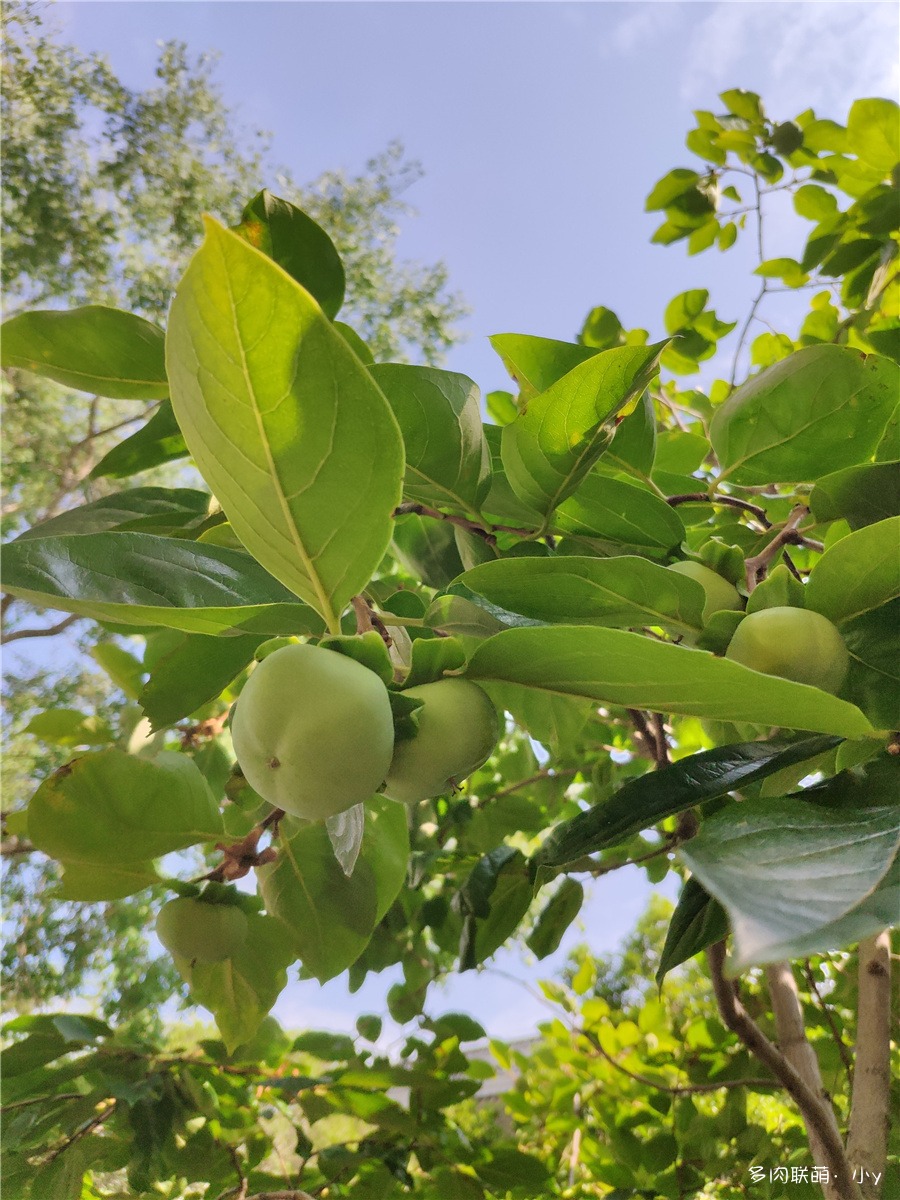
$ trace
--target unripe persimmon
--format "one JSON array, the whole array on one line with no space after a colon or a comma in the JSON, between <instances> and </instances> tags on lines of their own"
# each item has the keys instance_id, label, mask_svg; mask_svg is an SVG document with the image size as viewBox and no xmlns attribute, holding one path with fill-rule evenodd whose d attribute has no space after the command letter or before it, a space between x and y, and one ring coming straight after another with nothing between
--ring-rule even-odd
<instances>
[{"instance_id":1,"label":"unripe persimmon","mask_svg":"<svg viewBox=\"0 0 900 1200\"><path fill-rule=\"evenodd\" d=\"M306 644L294 644L275 650L255 668L239 696L232 722L232 739L238 763L251 787L268 802L290 814L312 820L325 819L370 799L383 784L391 761L394 744L393 716L386 687L378 676L357 661L335 651Z\"/></svg>"},{"instance_id":2,"label":"unripe persimmon","mask_svg":"<svg viewBox=\"0 0 900 1200\"><path fill-rule=\"evenodd\" d=\"M246 916L237 906L230 904L215 904L192 898L180 897L164 903L158 914L156 924L157 937L172 954L192 961L219 962L232 956L246 940L248 927Z\"/></svg>"},{"instance_id":3,"label":"unripe persimmon","mask_svg":"<svg viewBox=\"0 0 900 1200\"><path fill-rule=\"evenodd\" d=\"M715 571L698 562L687 560L671 564L668 569L697 581L703 587L706 597L702 616L703 624L707 624L713 613L723 610L739 610L743 608L743 599L735 587Z\"/></svg>"},{"instance_id":4,"label":"unripe persimmon","mask_svg":"<svg viewBox=\"0 0 900 1200\"><path fill-rule=\"evenodd\" d=\"M418 729L414 738L398 741L387 778L385 793L388 797L410 804L447 793L485 762L497 741L499 730L497 713L486 693L476 684L465 679L449 678L407 689L403 694L424 701L417 711Z\"/></svg>"},{"instance_id":5,"label":"unripe persimmon","mask_svg":"<svg viewBox=\"0 0 900 1200\"><path fill-rule=\"evenodd\" d=\"M739 624L727 648L726 657L758 671L817 687L832 694L839 691L845 679L849 664L849 654L843 639L834 624L820 614L806 609L790 607L771 607L749 614Z\"/></svg>"}]
</instances>

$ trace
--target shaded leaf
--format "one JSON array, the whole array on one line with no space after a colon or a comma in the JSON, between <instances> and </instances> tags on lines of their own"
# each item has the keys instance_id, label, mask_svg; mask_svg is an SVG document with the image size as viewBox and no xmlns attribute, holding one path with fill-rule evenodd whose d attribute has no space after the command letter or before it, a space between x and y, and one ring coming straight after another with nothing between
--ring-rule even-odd
<instances>
[{"instance_id":1,"label":"shaded leaf","mask_svg":"<svg viewBox=\"0 0 900 1200\"><path fill-rule=\"evenodd\" d=\"M449 506L459 510L478 512L490 486L491 456L482 431L479 388L465 375L433 368L390 363L373 365L370 372L386 397L401 429L405 448L406 466L404 494L410 499L432 505Z\"/></svg>"},{"instance_id":2,"label":"shaded leaf","mask_svg":"<svg viewBox=\"0 0 900 1200\"><path fill-rule=\"evenodd\" d=\"M526 944L539 960L545 958L557 950L565 933L580 911L584 897L584 891L581 884L570 878L565 878L542 910L532 931L526 940Z\"/></svg>"},{"instance_id":3,"label":"shaded leaf","mask_svg":"<svg viewBox=\"0 0 900 1200\"><path fill-rule=\"evenodd\" d=\"M816 520L823 523L845 518L852 530L900 515L900 462L876 462L851 467L819 479L811 494L809 503Z\"/></svg>"},{"instance_id":4,"label":"shaded leaf","mask_svg":"<svg viewBox=\"0 0 900 1200\"><path fill-rule=\"evenodd\" d=\"M188 450L175 417L170 401L165 399L143 427L112 448L91 470L89 478L111 477L122 478L187 456Z\"/></svg>"},{"instance_id":5,"label":"shaded leaf","mask_svg":"<svg viewBox=\"0 0 900 1200\"><path fill-rule=\"evenodd\" d=\"M182 634L176 644L154 664L148 681L140 692L139 701L154 730L171 725L217 697L253 659L262 638L246 636L222 638L193 634Z\"/></svg>"},{"instance_id":6,"label":"shaded leaf","mask_svg":"<svg viewBox=\"0 0 900 1200\"><path fill-rule=\"evenodd\" d=\"M782 799L752 801L732 806L706 820L698 835L678 852L698 880L728 911L734 937L733 974L766 962L806 956L816 951L840 949L845 943L831 927L863 904L888 872L900 841L895 807L823 809L796 796ZM896 918L896 908L876 909L863 917L849 942L878 931Z\"/></svg>"},{"instance_id":7,"label":"shaded leaf","mask_svg":"<svg viewBox=\"0 0 900 1200\"><path fill-rule=\"evenodd\" d=\"M273 260L312 295L329 318L334 319L343 302L345 286L344 268L338 253L327 233L301 209L264 189L244 208L241 224L233 230L251 245Z\"/></svg>"},{"instance_id":8,"label":"shaded leaf","mask_svg":"<svg viewBox=\"0 0 900 1200\"><path fill-rule=\"evenodd\" d=\"M536 865L561 866L578 858L618 844L671 816L778 772L793 764L809 760L840 743L835 737L818 737L792 742L764 741L733 744L697 753L626 783L607 800L554 827L533 859Z\"/></svg>"},{"instance_id":9,"label":"shaded leaf","mask_svg":"<svg viewBox=\"0 0 900 1200\"><path fill-rule=\"evenodd\" d=\"M685 883L667 929L666 937L655 978L660 988L665 977L672 969L694 957L711 945L727 936L729 929L727 916L721 905L709 895L696 879L690 877Z\"/></svg>"}]
</instances>

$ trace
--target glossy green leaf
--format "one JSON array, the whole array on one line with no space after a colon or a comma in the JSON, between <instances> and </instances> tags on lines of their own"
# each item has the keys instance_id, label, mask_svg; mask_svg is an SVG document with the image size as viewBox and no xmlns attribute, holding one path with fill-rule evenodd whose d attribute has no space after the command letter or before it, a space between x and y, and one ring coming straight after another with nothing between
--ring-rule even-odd
<instances>
[{"instance_id":1,"label":"glossy green leaf","mask_svg":"<svg viewBox=\"0 0 900 1200\"><path fill-rule=\"evenodd\" d=\"M572 878L565 878L542 910L531 933L526 940L526 944L539 961L557 950L564 934L577 916L583 903L584 893L582 885Z\"/></svg>"},{"instance_id":2,"label":"glossy green leaf","mask_svg":"<svg viewBox=\"0 0 900 1200\"><path fill-rule=\"evenodd\" d=\"M80 756L45 780L32 799L28 811L28 834L37 848L58 859L77 864L107 864L140 863L175 850L222 837L222 818L202 775L189 757L168 751L160 752L151 762L114 748Z\"/></svg>"},{"instance_id":3,"label":"glossy green leaf","mask_svg":"<svg viewBox=\"0 0 900 1200\"><path fill-rule=\"evenodd\" d=\"M400 499L403 470L403 449L399 430L389 406L365 368L308 293L269 260L234 235L208 219L205 240L181 281L170 314L166 353L174 410L197 466L219 500L238 537L263 566L317 611L333 632L339 631L339 616L352 596L366 586L382 558L392 532L392 513Z\"/></svg>"},{"instance_id":4,"label":"glossy green leaf","mask_svg":"<svg viewBox=\"0 0 900 1200\"><path fill-rule=\"evenodd\" d=\"M665 976L676 967L692 958L714 943L726 937L729 930L727 915L721 905L709 895L698 881L692 877L685 882L669 924L656 978L657 985L661 987Z\"/></svg>"},{"instance_id":5,"label":"glossy green leaf","mask_svg":"<svg viewBox=\"0 0 900 1200\"><path fill-rule=\"evenodd\" d=\"M850 736L864 735L872 727L856 707L817 689L753 671L733 661L622 630L577 626L507 629L477 646L466 671L468 678L513 684L541 692L663 712Z\"/></svg>"},{"instance_id":6,"label":"glossy green leaf","mask_svg":"<svg viewBox=\"0 0 900 1200\"><path fill-rule=\"evenodd\" d=\"M486 563L463 574L455 583L503 609L543 622L628 627L659 624L680 633L696 633L701 629L705 594L700 583L639 557L625 555L607 559L574 557L505 559Z\"/></svg>"},{"instance_id":7,"label":"glossy green leaf","mask_svg":"<svg viewBox=\"0 0 900 1200\"><path fill-rule=\"evenodd\" d=\"M124 478L140 472L187 456L188 450L175 417L170 401L165 399L143 427L112 448L91 470L90 478L110 477L115 478Z\"/></svg>"},{"instance_id":8,"label":"glossy green leaf","mask_svg":"<svg viewBox=\"0 0 900 1200\"><path fill-rule=\"evenodd\" d=\"M847 139L851 150L863 163L877 169L885 178L900 161L900 111L896 102L885 98L869 98L855 100L849 112L847 128Z\"/></svg>"},{"instance_id":9,"label":"glossy green leaf","mask_svg":"<svg viewBox=\"0 0 900 1200\"><path fill-rule=\"evenodd\" d=\"M209 516L211 497L200 490L148 487L124 490L64 512L33 527L20 535L17 541L41 538L88 534L114 530L152 533L165 536L197 529Z\"/></svg>"},{"instance_id":10,"label":"glossy green leaf","mask_svg":"<svg viewBox=\"0 0 900 1200\"><path fill-rule=\"evenodd\" d=\"M556 531L589 538L615 545L619 553L626 549L661 556L676 548L685 537L685 528L680 514L661 497L643 487L593 471L581 482L576 492L561 504L551 520Z\"/></svg>"},{"instance_id":11,"label":"glossy green leaf","mask_svg":"<svg viewBox=\"0 0 900 1200\"><path fill-rule=\"evenodd\" d=\"M529 335L511 334L498 334L489 338L491 345L501 358L510 375L520 388L521 400L527 404L535 396L547 390L575 367L597 354L595 347Z\"/></svg>"},{"instance_id":12,"label":"glossy green leaf","mask_svg":"<svg viewBox=\"0 0 900 1200\"><path fill-rule=\"evenodd\" d=\"M263 639L259 636L213 637L194 634L180 634L176 643L153 667L149 680L140 692L139 701L154 730L164 728L189 715L206 703L216 698L254 658L255 651Z\"/></svg>"},{"instance_id":13,"label":"glossy green leaf","mask_svg":"<svg viewBox=\"0 0 900 1200\"><path fill-rule=\"evenodd\" d=\"M395 898L405 878L409 847L405 808L395 802L377 798L365 806L365 828L362 847L352 873L348 878L336 859L324 823L309 824L281 841L279 860L258 870L260 889L269 912L287 927L291 941L305 968L321 981L329 980L354 962L364 950L375 928Z\"/></svg>"},{"instance_id":14,"label":"glossy green leaf","mask_svg":"<svg viewBox=\"0 0 900 1200\"><path fill-rule=\"evenodd\" d=\"M41 607L56 608L95 619L131 625L154 625L208 634L251 632L274 634L322 632L321 618L269 575L246 553L145 534L107 532L77 536L18 541L5 547L3 558L4 589ZM115 575L110 574L110 565L115 564Z\"/></svg>"},{"instance_id":15,"label":"glossy green leaf","mask_svg":"<svg viewBox=\"0 0 900 1200\"><path fill-rule=\"evenodd\" d=\"M817 737L793 742L765 741L734 744L696 753L658 771L653 771L628 782L609 799L554 827L535 857L536 865L561 866L578 858L618 844L669 817L776 773L793 764L809 760L840 743L835 737Z\"/></svg>"},{"instance_id":16,"label":"glossy green leaf","mask_svg":"<svg viewBox=\"0 0 900 1200\"><path fill-rule=\"evenodd\" d=\"M782 799L750 801L731 807L706 820L698 835L678 852L698 880L728 911L734 937L734 957L730 968L735 974L755 965L844 947L829 927L850 914L869 898L890 868L899 844L896 807L822 808L795 796ZM875 907L848 942L878 931L896 918L896 909Z\"/></svg>"},{"instance_id":17,"label":"glossy green leaf","mask_svg":"<svg viewBox=\"0 0 900 1200\"><path fill-rule=\"evenodd\" d=\"M490 957L516 929L530 906L533 892L523 855L507 846L502 846L482 858L472 871L461 890L460 897L466 915L460 946L460 971L472 969Z\"/></svg>"},{"instance_id":18,"label":"glossy green leaf","mask_svg":"<svg viewBox=\"0 0 900 1200\"><path fill-rule=\"evenodd\" d=\"M403 494L409 499L465 511L478 512L490 486L491 456L482 431L479 388L464 375L429 367L388 363L372 366L371 374L388 401L402 432L405 447L406 469Z\"/></svg>"},{"instance_id":19,"label":"glossy green leaf","mask_svg":"<svg viewBox=\"0 0 900 1200\"><path fill-rule=\"evenodd\" d=\"M175 958L176 967L190 987L193 1001L212 1012L229 1053L255 1035L262 1021L287 983L287 968L296 958L288 934L281 922L260 914L247 914L248 934L245 942L231 958L214 964Z\"/></svg>"},{"instance_id":20,"label":"glossy green leaf","mask_svg":"<svg viewBox=\"0 0 900 1200\"><path fill-rule=\"evenodd\" d=\"M104 306L91 305L66 311L36 310L19 314L3 324L0 357L3 366L27 370L77 390L112 398L131 400L155 400L165 398L169 393L164 356L164 332L137 315Z\"/></svg>"},{"instance_id":21,"label":"glossy green leaf","mask_svg":"<svg viewBox=\"0 0 900 1200\"><path fill-rule=\"evenodd\" d=\"M345 285L345 273L339 254L326 232L298 207L263 189L244 209L241 223L234 231L276 263L311 294L328 317L333 319L343 304Z\"/></svg>"},{"instance_id":22,"label":"glossy green leaf","mask_svg":"<svg viewBox=\"0 0 900 1200\"><path fill-rule=\"evenodd\" d=\"M500 426L485 424L482 429L491 454L491 483L489 492L482 506L482 513L492 522L535 531L543 522L540 514L528 506L515 494L508 480L502 460L501 446L502 440L502 430Z\"/></svg>"},{"instance_id":23,"label":"glossy green leaf","mask_svg":"<svg viewBox=\"0 0 900 1200\"><path fill-rule=\"evenodd\" d=\"M646 347L625 346L598 353L569 372L548 389L530 400L526 410L502 430L501 452L508 479L515 493L538 512L550 513L574 491L609 444L615 432L615 415L631 400L639 397L656 371L661 345Z\"/></svg>"},{"instance_id":24,"label":"glossy green leaf","mask_svg":"<svg viewBox=\"0 0 900 1200\"><path fill-rule=\"evenodd\" d=\"M91 716L74 709L56 708L36 714L29 722L24 731L37 737L43 741L65 746L100 745L113 741L115 736L108 722L95 716Z\"/></svg>"},{"instance_id":25,"label":"glossy green leaf","mask_svg":"<svg viewBox=\"0 0 900 1200\"><path fill-rule=\"evenodd\" d=\"M818 612L837 623L847 621L887 603L900 594L900 577L897 570L897 554L900 547L900 517L893 517L856 530L832 545L815 564L806 587L806 607Z\"/></svg>"},{"instance_id":26,"label":"glossy green leaf","mask_svg":"<svg viewBox=\"0 0 900 1200\"><path fill-rule=\"evenodd\" d=\"M742 485L814 480L846 467L862 463L873 454L896 403L900 374L896 363L877 355L866 355L843 346L814 345L801 350L755 376L737 390L715 411L709 436L725 476Z\"/></svg>"},{"instance_id":27,"label":"glossy green leaf","mask_svg":"<svg viewBox=\"0 0 900 1200\"><path fill-rule=\"evenodd\" d=\"M816 520L823 523L845 518L852 530L900 515L900 461L869 463L848 468L819 479L811 494L809 503Z\"/></svg>"}]
</instances>

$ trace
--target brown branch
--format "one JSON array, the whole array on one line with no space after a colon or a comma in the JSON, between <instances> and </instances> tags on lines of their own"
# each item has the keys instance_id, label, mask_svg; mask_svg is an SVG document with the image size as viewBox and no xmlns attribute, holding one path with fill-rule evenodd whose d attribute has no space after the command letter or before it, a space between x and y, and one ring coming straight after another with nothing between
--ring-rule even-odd
<instances>
[{"instance_id":1,"label":"brown branch","mask_svg":"<svg viewBox=\"0 0 900 1200\"><path fill-rule=\"evenodd\" d=\"M15 835L5 835L0 842L0 857L15 857L21 855L33 853L35 849L34 845L28 840Z\"/></svg>"},{"instance_id":2,"label":"brown branch","mask_svg":"<svg viewBox=\"0 0 900 1200\"><path fill-rule=\"evenodd\" d=\"M777 1035L778 1049L810 1089L819 1099L830 1120L832 1134L840 1141L840 1134L831 1102L823 1083L817 1056L807 1037L803 1013L795 978L790 964L784 960L766 966L766 975ZM817 1128L803 1113L814 1164L828 1167L828 1156ZM831 1182L822 1187L827 1200L840 1200L840 1195Z\"/></svg>"},{"instance_id":3,"label":"brown branch","mask_svg":"<svg viewBox=\"0 0 900 1200\"><path fill-rule=\"evenodd\" d=\"M43 628L16 630L0 637L0 644L8 644L18 640L54 636L62 632L76 622L85 618L77 614L72 614L55 625Z\"/></svg>"},{"instance_id":4,"label":"brown branch","mask_svg":"<svg viewBox=\"0 0 900 1200\"><path fill-rule=\"evenodd\" d=\"M891 979L890 974L890 934L887 930L861 942L859 948L858 1002L856 1054L846 1155L856 1168L860 1168L864 1179L862 1190L866 1200L876 1200L881 1194L887 1158L887 1142L890 1120Z\"/></svg>"},{"instance_id":5,"label":"brown branch","mask_svg":"<svg viewBox=\"0 0 900 1200\"><path fill-rule=\"evenodd\" d=\"M490 796L485 798L485 803L509 795L533 783L543 780L575 775L579 773L580 768L574 767L570 768L543 768L532 775L513 784L507 786L495 792Z\"/></svg>"},{"instance_id":6,"label":"brown branch","mask_svg":"<svg viewBox=\"0 0 900 1200\"><path fill-rule=\"evenodd\" d=\"M715 996L721 1018L728 1029L732 1031L756 1058L771 1071L795 1102L808 1129L814 1129L820 1141L830 1175L842 1200L862 1200L853 1175L839 1135L834 1130L834 1114L781 1052L767 1037L751 1017L740 1000L735 983L724 976L725 942L721 940L709 947L706 952Z\"/></svg>"},{"instance_id":7,"label":"brown branch","mask_svg":"<svg viewBox=\"0 0 900 1200\"><path fill-rule=\"evenodd\" d=\"M356 631L358 635L371 631L377 632L389 650L393 644L393 640L385 624L378 615L371 607L367 599L361 595L351 597L351 602L356 618Z\"/></svg>"},{"instance_id":8,"label":"brown branch","mask_svg":"<svg viewBox=\"0 0 900 1200\"><path fill-rule=\"evenodd\" d=\"M685 493L666 497L666 503L673 507L686 503L703 503L731 507L745 511L753 515L765 529L771 528L771 524L764 509L749 502L734 497L723 495L710 496L706 493L699 492L697 493Z\"/></svg>"},{"instance_id":9,"label":"brown branch","mask_svg":"<svg viewBox=\"0 0 900 1200\"><path fill-rule=\"evenodd\" d=\"M638 709L626 708L626 712L634 728L632 739L639 755L657 763L657 747L656 738L649 726L644 713Z\"/></svg>"},{"instance_id":10,"label":"brown branch","mask_svg":"<svg viewBox=\"0 0 900 1200\"><path fill-rule=\"evenodd\" d=\"M797 527L809 514L809 509L801 504L794 508L785 524L772 540L756 555L745 560L746 583L749 594L765 578L770 564L787 545L796 544L803 541L802 535L797 532Z\"/></svg>"},{"instance_id":11,"label":"brown branch","mask_svg":"<svg viewBox=\"0 0 900 1200\"><path fill-rule=\"evenodd\" d=\"M40 1166L46 1166L53 1162L73 1144L103 1124L112 1114L117 1107L118 1101L108 1099L103 1101L104 1107L98 1114L80 1126L59 1145L46 1156Z\"/></svg>"},{"instance_id":12,"label":"brown branch","mask_svg":"<svg viewBox=\"0 0 900 1200\"><path fill-rule=\"evenodd\" d=\"M527 529L498 524L485 527L467 518L444 512L416 502L403 502L394 511L394 517L410 514L420 515L452 523L479 537L494 547L496 543L495 533L506 532L525 537L534 537L534 529Z\"/></svg>"},{"instance_id":13,"label":"brown branch","mask_svg":"<svg viewBox=\"0 0 900 1200\"><path fill-rule=\"evenodd\" d=\"M662 844L639 856L607 864L596 862L587 856L565 865L565 874L581 873L590 874L597 878L628 866L639 865L672 851L683 839L677 831L667 836Z\"/></svg>"},{"instance_id":14,"label":"brown branch","mask_svg":"<svg viewBox=\"0 0 900 1200\"><path fill-rule=\"evenodd\" d=\"M656 745L656 770L669 765L669 748L665 729L664 718L661 713L653 712L650 716L650 725Z\"/></svg>"}]
</instances>

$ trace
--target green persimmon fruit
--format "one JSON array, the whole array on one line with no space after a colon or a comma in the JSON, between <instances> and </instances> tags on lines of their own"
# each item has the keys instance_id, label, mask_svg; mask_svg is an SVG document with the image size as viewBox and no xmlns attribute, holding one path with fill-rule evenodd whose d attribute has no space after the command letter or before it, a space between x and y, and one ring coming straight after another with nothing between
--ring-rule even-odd
<instances>
[{"instance_id":1,"label":"green persimmon fruit","mask_svg":"<svg viewBox=\"0 0 900 1200\"><path fill-rule=\"evenodd\" d=\"M307 644L293 644L272 652L253 670L238 699L231 726L235 755L248 783L265 800L292 815L311 820L325 819L370 799L383 784L393 755L394 735L392 711L386 687L376 674L355 660L337 652Z\"/></svg>"},{"instance_id":2,"label":"green persimmon fruit","mask_svg":"<svg viewBox=\"0 0 900 1200\"><path fill-rule=\"evenodd\" d=\"M736 630L726 650L726 657L755 670L813 686L832 693L838 692L844 682L849 664L849 654L843 639L835 625L822 615L806 609L790 607L773 607L760 610L745 617Z\"/></svg>"},{"instance_id":3,"label":"green persimmon fruit","mask_svg":"<svg viewBox=\"0 0 900 1200\"><path fill-rule=\"evenodd\" d=\"M219 962L231 957L246 940L248 929L247 919L242 910L233 904L214 904L197 899L183 897L167 901L159 911L156 923L156 932L161 942L172 954L192 961Z\"/></svg>"},{"instance_id":4,"label":"green persimmon fruit","mask_svg":"<svg viewBox=\"0 0 900 1200\"><path fill-rule=\"evenodd\" d=\"M385 794L390 798L409 804L447 793L484 763L492 752L499 734L498 716L490 699L478 685L464 679L450 678L408 689L403 694L424 702L417 711L418 727L415 737L397 743L385 786Z\"/></svg>"},{"instance_id":5,"label":"green persimmon fruit","mask_svg":"<svg viewBox=\"0 0 900 1200\"><path fill-rule=\"evenodd\" d=\"M733 585L716 572L700 563L688 560L671 564L668 569L697 581L703 587L706 597L702 617L705 626L714 613L723 610L739 610L745 607L741 595Z\"/></svg>"}]
</instances>

